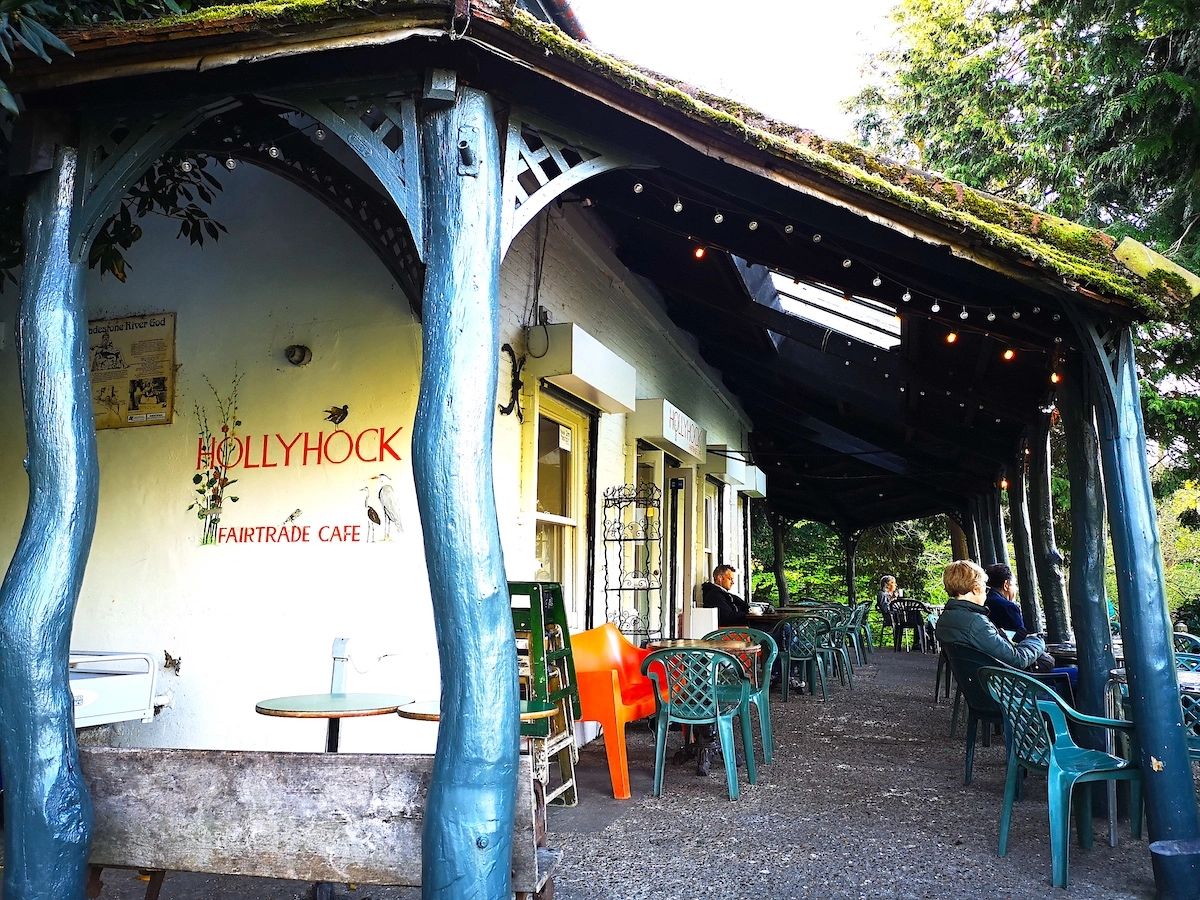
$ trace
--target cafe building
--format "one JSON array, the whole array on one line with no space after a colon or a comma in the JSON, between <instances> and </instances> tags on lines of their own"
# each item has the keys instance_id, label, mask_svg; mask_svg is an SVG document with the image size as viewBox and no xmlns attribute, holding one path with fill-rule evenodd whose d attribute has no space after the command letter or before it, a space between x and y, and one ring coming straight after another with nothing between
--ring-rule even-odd
<instances>
[{"instance_id":1,"label":"cafe building","mask_svg":"<svg viewBox=\"0 0 1200 900\"><path fill-rule=\"evenodd\" d=\"M13 138L12 169L30 188L21 289L0 293L0 547L9 565L0 617L9 663L0 695L21 724L5 748L5 781L22 778L25 749L70 725L70 699L51 664L68 646L39 637L58 628L74 650L146 652L157 664L153 715L111 725L101 739L117 746L319 750L325 725L255 715L258 700L328 688L334 639L347 638L346 685L442 700L441 730L387 716L342 729L342 750L438 752L435 785L452 789L510 765L516 746L479 737L515 733L515 680L507 581L559 581L572 632L613 621L634 641L707 632L713 612L697 608L700 586L719 562L738 567L737 593L749 593L749 515L754 504L837 527L849 552L870 525L946 512L961 526L975 557L1005 544L995 525L1005 477L1019 482L1047 405L1079 386L1090 448L1076 454L1080 482L1104 474L1109 496L1084 514L1108 520L1117 559L1132 693L1142 706L1150 836L1196 836L1195 799L1175 786L1187 759L1161 658L1171 647L1138 409L1129 325L1191 299L1196 283L1155 253L816 136L632 68L589 47L566 2L387 2L371 12L249 6L136 26L98 28L70 39L75 55L12 78L26 107ZM173 178L209 218L181 229L179 216L144 216L119 278L87 267L89 248L126 223L146 178ZM464 762L464 745L490 752Z\"/></svg>"}]
</instances>

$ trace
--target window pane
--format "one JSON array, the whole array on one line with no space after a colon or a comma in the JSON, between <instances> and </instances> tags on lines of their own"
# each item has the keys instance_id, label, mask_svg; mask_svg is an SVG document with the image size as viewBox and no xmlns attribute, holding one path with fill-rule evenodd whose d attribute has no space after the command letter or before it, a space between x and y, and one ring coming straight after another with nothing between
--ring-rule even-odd
<instances>
[{"instance_id":1,"label":"window pane","mask_svg":"<svg viewBox=\"0 0 1200 900\"><path fill-rule=\"evenodd\" d=\"M535 551L539 566L534 580L559 582L570 595L570 587L572 583L571 555L568 551L574 530L572 527L553 523L538 522L536 526L535 541ZM575 603L571 597L572 608Z\"/></svg>"},{"instance_id":2,"label":"window pane","mask_svg":"<svg viewBox=\"0 0 1200 900\"><path fill-rule=\"evenodd\" d=\"M539 512L566 517L571 516L571 457L573 442L573 434L570 428L544 416L540 416L538 424L537 475L537 508Z\"/></svg>"}]
</instances>

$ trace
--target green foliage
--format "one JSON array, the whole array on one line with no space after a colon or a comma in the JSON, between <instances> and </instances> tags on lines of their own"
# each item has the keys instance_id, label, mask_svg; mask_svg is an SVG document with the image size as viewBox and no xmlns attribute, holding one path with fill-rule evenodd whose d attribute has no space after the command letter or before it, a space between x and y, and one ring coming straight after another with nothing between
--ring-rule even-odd
<instances>
[{"instance_id":1,"label":"green foliage","mask_svg":"<svg viewBox=\"0 0 1200 900\"><path fill-rule=\"evenodd\" d=\"M207 171L208 158L193 159L190 172L183 172L179 159L168 155L155 162L133 187L110 219L101 227L89 251L89 265L124 282L128 265L124 254L143 233L136 220L153 213L180 221L180 236L201 247L206 239L217 240L226 227L210 217L201 204L208 205L222 185ZM70 50L50 29L74 28L114 21L145 20L209 5L201 0L76 0L70 3L36 2L17 3L13 0L0 0L0 56L13 69L12 50L20 44L45 63L51 62L51 51L70 54ZM15 279L12 273L23 261L22 220L24 201L22 185L7 183L0 195L0 290ZM0 80L0 105L7 120L18 115L18 106L4 82ZM7 171L11 127L0 128L0 170Z\"/></svg>"},{"instance_id":2,"label":"green foliage","mask_svg":"<svg viewBox=\"0 0 1200 900\"><path fill-rule=\"evenodd\" d=\"M896 45L873 58L870 85L846 104L857 116L859 139L866 145L961 180L966 184L1104 229L1116 239L1128 234L1194 271L1200 272L1200 10L1193 0L901 0L893 14L897 24ZM1145 376L1142 394L1147 436L1163 450L1154 461L1158 496L1166 496L1186 480L1200 477L1200 387L1194 378L1200 358L1200 299L1171 309L1172 320L1138 328L1138 362Z\"/></svg>"},{"instance_id":3,"label":"green foliage","mask_svg":"<svg viewBox=\"0 0 1200 900\"><path fill-rule=\"evenodd\" d=\"M929 519L885 525L868 530L860 541L856 555L855 591L860 599L875 598L881 575L894 573L908 596L939 599L941 595L941 570L950 559L949 535L944 516ZM825 524L805 521L793 524L785 529L785 573L792 596L844 602L847 597L844 554L837 532ZM754 559L752 592L754 599L775 602L778 596L773 568L773 539L763 506L755 505L752 509L752 555Z\"/></svg>"}]
</instances>

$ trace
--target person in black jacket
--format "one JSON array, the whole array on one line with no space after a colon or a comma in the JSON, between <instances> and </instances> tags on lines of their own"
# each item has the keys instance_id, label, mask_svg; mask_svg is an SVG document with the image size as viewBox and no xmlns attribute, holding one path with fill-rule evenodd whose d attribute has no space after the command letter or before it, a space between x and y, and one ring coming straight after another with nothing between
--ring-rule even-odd
<instances>
[{"instance_id":1,"label":"person in black jacket","mask_svg":"<svg viewBox=\"0 0 1200 900\"><path fill-rule=\"evenodd\" d=\"M704 607L718 609L718 627L725 627L748 624L748 602L730 592L735 580L735 568L726 564L720 564L713 570L712 582L705 582L702 586L702 599Z\"/></svg>"},{"instance_id":2,"label":"person in black jacket","mask_svg":"<svg viewBox=\"0 0 1200 900\"><path fill-rule=\"evenodd\" d=\"M1015 632L1012 639L1015 643L1020 643L1028 633L1024 623L1021 608L1015 601L1017 593L1016 581L1009 566L1002 563L996 563L986 567L987 583L987 594L984 604L988 616L999 630Z\"/></svg>"}]
</instances>

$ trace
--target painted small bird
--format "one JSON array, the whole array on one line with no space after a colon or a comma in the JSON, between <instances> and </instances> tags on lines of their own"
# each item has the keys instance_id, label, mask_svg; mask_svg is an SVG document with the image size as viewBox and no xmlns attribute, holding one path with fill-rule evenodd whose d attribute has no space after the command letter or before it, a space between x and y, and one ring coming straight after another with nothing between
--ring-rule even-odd
<instances>
[{"instance_id":1,"label":"painted small bird","mask_svg":"<svg viewBox=\"0 0 1200 900\"><path fill-rule=\"evenodd\" d=\"M374 542L376 528L383 522L375 506L376 500L373 485L368 484L360 488L360 492L364 493L364 505L368 522L366 533L366 542Z\"/></svg>"},{"instance_id":2,"label":"painted small bird","mask_svg":"<svg viewBox=\"0 0 1200 900\"><path fill-rule=\"evenodd\" d=\"M334 405L325 411L326 414L325 419L331 422L336 426L341 424L348 417L348 405L344 405L340 407Z\"/></svg>"}]
</instances>

